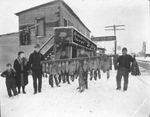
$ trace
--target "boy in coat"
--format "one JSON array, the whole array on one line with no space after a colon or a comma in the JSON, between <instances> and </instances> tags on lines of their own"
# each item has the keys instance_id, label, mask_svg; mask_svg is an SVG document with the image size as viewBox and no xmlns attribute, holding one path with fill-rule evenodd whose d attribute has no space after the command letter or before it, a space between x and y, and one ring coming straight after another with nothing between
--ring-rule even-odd
<instances>
[{"instance_id":1,"label":"boy in coat","mask_svg":"<svg viewBox=\"0 0 150 117\"><path fill-rule=\"evenodd\" d=\"M1 74L2 77L6 77L6 85L9 98L10 97L12 97L11 89L12 90L15 97L17 94L16 87L15 78L15 74L16 74L14 70L13 71L12 66L9 62L6 66L6 70Z\"/></svg>"}]
</instances>

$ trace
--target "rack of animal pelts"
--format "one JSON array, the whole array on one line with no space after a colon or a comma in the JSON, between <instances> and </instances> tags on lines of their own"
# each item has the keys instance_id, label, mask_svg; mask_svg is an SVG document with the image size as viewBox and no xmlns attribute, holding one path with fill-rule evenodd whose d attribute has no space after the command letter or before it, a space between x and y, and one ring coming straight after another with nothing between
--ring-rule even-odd
<instances>
[{"instance_id":1,"label":"rack of animal pelts","mask_svg":"<svg viewBox=\"0 0 150 117\"><path fill-rule=\"evenodd\" d=\"M67 59L62 59L50 60L42 61L42 68L43 72L45 75L47 77L51 75L61 75L65 73L68 73L71 78L71 79L73 82L75 78L77 79L79 75L79 72L88 72L90 75L90 79L91 81L94 77L94 80L101 79L101 71L107 74L107 79L109 79L110 75L110 70L112 70L112 56L107 56L109 55L102 54L102 55L94 57L77 58Z\"/></svg>"}]
</instances>

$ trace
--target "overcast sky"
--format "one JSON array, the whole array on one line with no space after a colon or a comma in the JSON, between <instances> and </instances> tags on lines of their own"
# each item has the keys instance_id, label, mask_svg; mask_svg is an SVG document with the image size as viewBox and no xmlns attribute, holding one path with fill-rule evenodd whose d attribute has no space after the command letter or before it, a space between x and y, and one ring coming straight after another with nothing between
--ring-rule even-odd
<instances>
[{"instance_id":1,"label":"overcast sky","mask_svg":"<svg viewBox=\"0 0 150 117\"><path fill-rule=\"evenodd\" d=\"M125 25L125 30L121 31L117 31L117 43L122 47L127 47L130 53L131 52L137 52L141 51L142 47L142 42L146 40L148 48L147 49L150 53L150 29L149 4L148 0L64 0L73 10L80 18L84 23L91 31L92 36L103 36L114 35L113 31L105 31L105 26L114 25L114 24L119 25ZM18 30L18 17L14 15L14 13L33 7L44 3L52 1L53 0L0 0L0 31L0 35L13 32L17 32ZM98 46L105 47L109 53L110 52L114 46L114 42L101 42L96 44L100 45Z\"/></svg>"}]
</instances>

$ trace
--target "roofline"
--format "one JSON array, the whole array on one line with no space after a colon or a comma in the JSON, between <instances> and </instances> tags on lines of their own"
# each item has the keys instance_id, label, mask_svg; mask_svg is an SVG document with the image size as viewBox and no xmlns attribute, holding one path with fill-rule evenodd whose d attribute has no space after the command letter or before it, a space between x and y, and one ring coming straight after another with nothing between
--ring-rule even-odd
<instances>
[{"instance_id":1,"label":"roofline","mask_svg":"<svg viewBox=\"0 0 150 117\"><path fill-rule=\"evenodd\" d=\"M97 47L97 49L105 50L106 52L106 49L105 48Z\"/></svg>"},{"instance_id":2,"label":"roofline","mask_svg":"<svg viewBox=\"0 0 150 117\"><path fill-rule=\"evenodd\" d=\"M69 10L80 22L89 32L91 32L85 25L81 20L70 7L71 6L69 6L62 0L62 4L63 2L64 4Z\"/></svg>"},{"instance_id":3,"label":"roofline","mask_svg":"<svg viewBox=\"0 0 150 117\"><path fill-rule=\"evenodd\" d=\"M17 34L19 32L14 32L10 33L0 34L0 37L8 35Z\"/></svg>"},{"instance_id":4,"label":"roofline","mask_svg":"<svg viewBox=\"0 0 150 117\"><path fill-rule=\"evenodd\" d=\"M55 0L53 1L39 5L31 8L29 8L25 10L23 10L19 12L18 12L14 14L17 15L17 16L22 13L36 8L47 5L47 4L51 4L59 1L57 0Z\"/></svg>"},{"instance_id":5,"label":"roofline","mask_svg":"<svg viewBox=\"0 0 150 117\"><path fill-rule=\"evenodd\" d=\"M40 7L48 4L52 4L56 2L60 2L64 4L69 11L77 18L77 21L78 19L80 23L90 32L91 32L85 25L81 20L74 12L63 0L55 0L53 1L39 5L25 10L15 13L15 15L19 16L19 14L20 14L27 11Z\"/></svg>"}]
</instances>

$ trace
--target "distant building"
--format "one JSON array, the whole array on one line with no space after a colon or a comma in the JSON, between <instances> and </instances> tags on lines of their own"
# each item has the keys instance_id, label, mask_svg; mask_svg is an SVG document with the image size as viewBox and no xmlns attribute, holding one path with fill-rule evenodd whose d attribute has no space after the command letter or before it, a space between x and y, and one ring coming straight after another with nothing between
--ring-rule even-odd
<instances>
[{"instance_id":1,"label":"distant building","mask_svg":"<svg viewBox=\"0 0 150 117\"><path fill-rule=\"evenodd\" d=\"M101 54L105 54L106 49L105 48L97 47L97 53Z\"/></svg>"},{"instance_id":2,"label":"distant building","mask_svg":"<svg viewBox=\"0 0 150 117\"><path fill-rule=\"evenodd\" d=\"M17 57L17 52L21 50L25 52L25 53L28 58L29 54L33 51L33 46L35 43L39 43L42 47L42 48L41 52L46 53L48 50L48 52L53 51L54 37L54 28L57 27L63 27L72 26L74 27L80 32L88 38L90 38L90 32L91 32L80 19L68 5L62 0L56 0L51 2L34 7L31 8L17 13L15 14L18 16L19 22L19 33L8 34L4 35L0 35L0 50L2 54L0 54L0 62L2 69L6 63L9 62L13 62L16 57Z\"/></svg>"}]
</instances>

